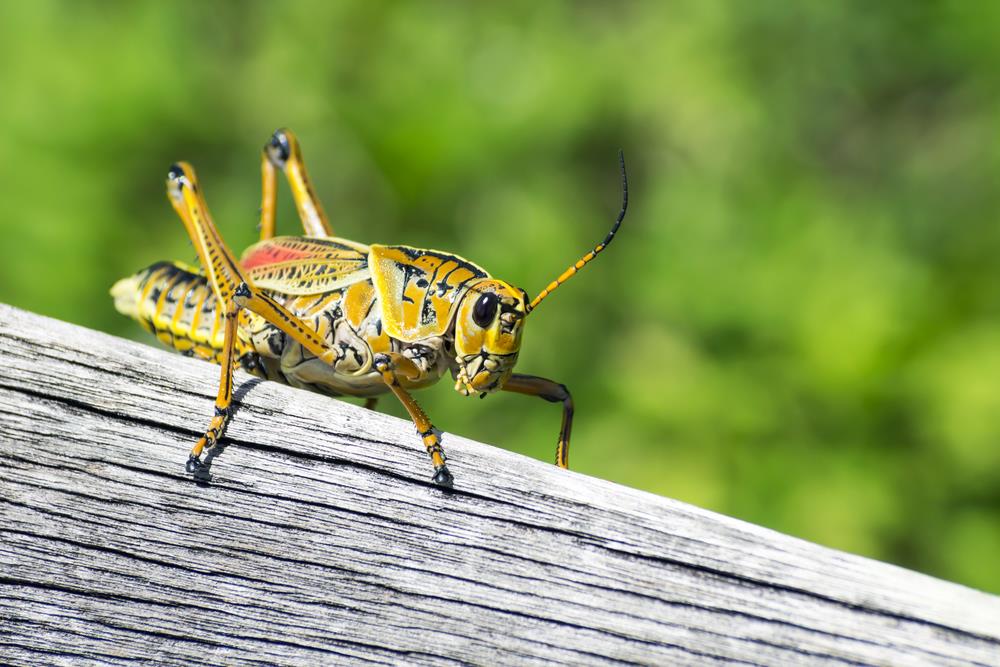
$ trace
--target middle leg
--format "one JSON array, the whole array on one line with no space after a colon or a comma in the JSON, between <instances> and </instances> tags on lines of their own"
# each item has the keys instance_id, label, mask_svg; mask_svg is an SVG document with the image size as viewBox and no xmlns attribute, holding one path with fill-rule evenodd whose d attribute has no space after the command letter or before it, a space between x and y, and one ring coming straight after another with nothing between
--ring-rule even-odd
<instances>
[{"instance_id":1,"label":"middle leg","mask_svg":"<svg viewBox=\"0 0 1000 667\"><path fill-rule=\"evenodd\" d=\"M445 463L446 459L441 443L441 433L433 424L420 406L400 384L399 379L419 380L425 374L409 359L397 353L381 353L374 356L373 367L382 374L383 380L407 411L424 443L426 449L431 458L435 473L431 481L438 485L450 488L453 484L453 478Z\"/></svg>"}]
</instances>

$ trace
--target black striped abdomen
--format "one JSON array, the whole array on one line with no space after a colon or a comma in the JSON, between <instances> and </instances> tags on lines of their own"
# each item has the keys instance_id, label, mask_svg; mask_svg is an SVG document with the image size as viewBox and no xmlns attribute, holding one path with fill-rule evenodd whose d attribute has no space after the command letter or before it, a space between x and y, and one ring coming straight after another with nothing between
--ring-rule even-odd
<instances>
[{"instance_id":1,"label":"black striped abdomen","mask_svg":"<svg viewBox=\"0 0 1000 667\"><path fill-rule=\"evenodd\" d=\"M111 292L115 299L115 307L122 313L138 321L164 344L184 354L220 363L224 336L222 319L217 299L205 276L180 263L160 262L116 283Z\"/></svg>"}]
</instances>

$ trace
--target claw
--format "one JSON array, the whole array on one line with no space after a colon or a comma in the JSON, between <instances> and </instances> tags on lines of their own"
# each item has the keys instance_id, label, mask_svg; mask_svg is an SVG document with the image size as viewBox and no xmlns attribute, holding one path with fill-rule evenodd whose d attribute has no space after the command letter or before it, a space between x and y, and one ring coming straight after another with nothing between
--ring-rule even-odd
<instances>
[{"instance_id":1,"label":"claw","mask_svg":"<svg viewBox=\"0 0 1000 667\"><path fill-rule=\"evenodd\" d=\"M453 484L453 477L445 464L442 466L435 468L435 473L432 480L436 485L447 488L452 488Z\"/></svg>"},{"instance_id":2,"label":"claw","mask_svg":"<svg viewBox=\"0 0 1000 667\"><path fill-rule=\"evenodd\" d=\"M188 473L195 473L201 470L204 466L203 462L197 457L192 454L187 461L185 468Z\"/></svg>"}]
</instances>

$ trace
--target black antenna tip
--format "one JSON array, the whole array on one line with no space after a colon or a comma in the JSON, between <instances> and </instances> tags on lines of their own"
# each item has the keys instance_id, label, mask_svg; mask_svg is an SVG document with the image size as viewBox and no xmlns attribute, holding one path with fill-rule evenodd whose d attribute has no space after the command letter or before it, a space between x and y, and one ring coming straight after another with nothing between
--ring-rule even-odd
<instances>
[{"instance_id":1,"label":"black antenna tip","mask_svg":"<svg viewBox=\"0 0 1000 667\"><path fill-rule=\"evenodd\" d=\"M622 209L617 222L620 223L624 216L628 203L628 186L626 169L623 150L619 148L619 159L622 176L622 184L623 198Z\"/></svg>"}]
</instances>

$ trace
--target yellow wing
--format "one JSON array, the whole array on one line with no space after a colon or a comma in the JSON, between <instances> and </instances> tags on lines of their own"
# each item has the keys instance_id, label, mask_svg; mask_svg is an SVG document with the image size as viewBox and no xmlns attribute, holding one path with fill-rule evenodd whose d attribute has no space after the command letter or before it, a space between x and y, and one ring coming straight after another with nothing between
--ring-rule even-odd
<instances>
[{"instance_id":1,"label":"yellow wing","mask_svg":"<svg viewBox=\"0 0 1000 667\"><path fill-rule=\"evenodd\" d=\"M319 294L341 288L370 278L368 263L369 246L337 238L290 237L276 237L255 244L246 250L241 259L241 266L257 287L282 294L295 295Z\"/></svg>"},{"instance_id":2,"label":"yellow wing","mask_svg":"<svg viewBox=\"0 0 1000 667\"><path fill-rule=\"evenodd\" d=\"M373 282L381 305L383 326L390 337L409 342L440 335L446 332L457 304L461 297L472 285L490 276L483 269L465 259L452 254L403 246L370 245L369 265Z\"/></svg>"}]
</instances>

